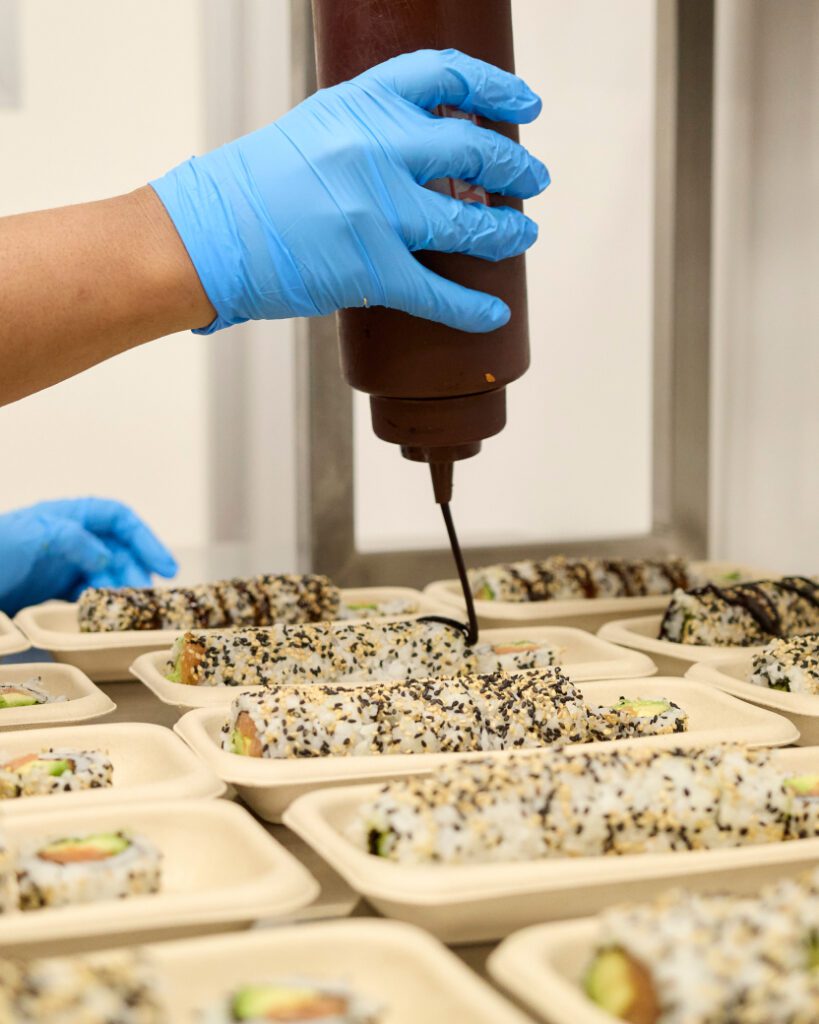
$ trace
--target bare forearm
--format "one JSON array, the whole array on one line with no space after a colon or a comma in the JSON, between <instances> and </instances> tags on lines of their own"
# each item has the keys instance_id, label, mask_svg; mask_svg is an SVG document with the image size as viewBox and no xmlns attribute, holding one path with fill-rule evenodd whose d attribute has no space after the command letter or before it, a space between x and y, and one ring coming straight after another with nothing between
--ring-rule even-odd
<instances>
[{"instance_id":1,"label":"bare forearm","mask_svg":"<svg viewBox=\"0 0 819 1024\"><path fill-rule=\"evenodd\" d=\"M104 201L0 219L0 406L60 381L118 353L155 338L181 330L205 326L216 316L174 227L153 189L146 187L129 194Z\"/></svg>"}]
</instances>

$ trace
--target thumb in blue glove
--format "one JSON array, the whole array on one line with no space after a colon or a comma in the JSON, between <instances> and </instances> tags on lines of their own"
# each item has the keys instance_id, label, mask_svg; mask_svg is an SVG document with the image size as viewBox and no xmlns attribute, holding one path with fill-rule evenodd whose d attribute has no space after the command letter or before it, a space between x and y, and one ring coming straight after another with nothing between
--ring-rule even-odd
<instances>
[{"instance_id":1,"label":"thumb in blue glove","mask_svg":"<svg viewBox=\"0 0 819 1024\"><path fill-rule=\"evenodd\" d=\"M14 615L20 608L52 598L74 598L87 585L149 585L152 572L171 577L177 568L173 557L148 528L131 510L118 502L92 498L46 502L0 516L0 609Z\"/></svg>"},{"instance_id":2,"label":"thumb in blue glove","mask_svg":"<svg viewBox=\"0 0 819 1024\"><path fill-rule=\"evenodd\" d=\"M371 305L390 307L468 331L489 331L505 324L511 313L502 300L443 279L411 256L417 250L460 252L491 261L521 254L537 239L537 225L515 209L462 202L424 187L431 180L449 176L480 185L490 192L524 199L540 193L551 180L544 165L516 142L468 120L435 116L432 112L442 104L494 120L521 123L533 120L540 112L540 100L520 78L454 50L418 52L399 56L331 89L319 91L276 122L200 158L193 158L152 183L177 229L218 317L201 334L248 320L323 315L340 308Z\"/></svg>"}]
</instances>

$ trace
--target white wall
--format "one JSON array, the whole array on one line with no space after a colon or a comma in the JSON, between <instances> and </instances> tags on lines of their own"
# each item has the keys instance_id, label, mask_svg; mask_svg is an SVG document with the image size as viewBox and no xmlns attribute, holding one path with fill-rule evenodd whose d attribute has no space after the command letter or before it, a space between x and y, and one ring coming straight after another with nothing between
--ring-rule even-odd
<instances>
[{"instance_id":1,"label":"white wall","mask_svg":"<svg viewBox=\"0 0 819 1024\"><path fill-rule=\"evenodd\" d=\"M455 511L462 538L468 543L596 537L646 532L650 527L651 387L654 61L655 0L621 0L610 5L594 0L513 0L517 69L543 97L544 108L538 122L522 131L522 140L548 163L554 184L526 210L540 222L540 239L528 257L532 369L508 391L509 423L503 434L486 442L482 454L456 468ZM364 550L442 545L443 533L424 467L403 461L397 449L373 438L366 399L358 396L356 408L356 469L358 544Z\"/></svg>"},{"instance_id":2,"label":"white wall","mask_svg":"<svg viewBox=\"0 0 819 1024\"><path fill-rule=\"evenodd\" d=\"M27 0L22 6L22 103L18 109L0 111L0 215L94 199L133 189L203 147L204 125L200 15L198 0L74 0L70 3ZM103 492L133 504L175 548L202 545L208 537L205 381L206 349L201 339L185 334L136 350L36 396L0 410L0 436L3 442L0 508L8 508L51 497Z\"/></svg>"},{"instance_id":3,"label":"white wall","mask_svg":"<svg viewBox=\"0 0 819 1024\"><path fill-rule=\"evenodd\" d=\"M717 556L746 559L764 568L819 573L819 286L819 2L815 0L721 0L718 23L717 128L715 216L713 510L712 549Z\"/></svg>"}]
</instances>

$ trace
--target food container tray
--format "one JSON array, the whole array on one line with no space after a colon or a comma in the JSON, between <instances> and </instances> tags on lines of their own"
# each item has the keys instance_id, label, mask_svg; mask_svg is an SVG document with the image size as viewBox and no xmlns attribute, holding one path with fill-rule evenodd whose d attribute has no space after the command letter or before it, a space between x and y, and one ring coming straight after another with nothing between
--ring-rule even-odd
<instances>
[{"instance_id":1,"label":"food container tray","mask_svg":"<svg viewBox=\"0 0 819 1024\"><path fill-rule=\"evenodd\" d=\"M637 616L664 610L671 596L667 594L658 596L579 599L567 599L530 602L495 601L475 599L475 609L482 628L498 628L521 625L558 625L571 626L596 632L605 622L633 615ZM747 566L729 562L703 561L691 563L693 569L721 586L744 579L760 579L771 575ZM459 610L461 614L466 614L460 582L455 579L432 582L425 589L425 593L437 602Z\"/></svg>"},{"instance_id":2,"label":"food container tray","mask_svg":"<svg viewBox=\"0 0 819 1024\"><path fill-rule=\"evenodd\" d=\"M235 787L241 798L264 820L279 821L286 808L301 795L323 787L346 785L363 780L370 782L426 772L455 760L470 760L486 757L485 753L419 754L288 759L257 759L226 752L220 748L220 729L226 718L227 707L192 710L178 722L175 729L218 776ZM618 746L628 743L652 744L656 747L683 747L731 740L757 746L777 746L795 742L798 734L795 726L778 715L760 710L701 684L679 678L654 678L646 679L590 682L578 684L587 703L594 705L613 704L622 696L633 698L664 696L675 702L690 714L689 730L681 734L615 741ZM609 743L583 744L584 749L607 747Z\"/></svg>"},{"instance_id":3,"label":"food container tray","mask_svg":"<svg viewBox=\"0 0 819 1024\"><path fill-rule=\"evenodd\" d=\"M692 665L686 673L686 677L711 685L746 701L773 711L789 719L800 732L799 744L806 746L819 745L819 696L800 693L792 693L764 687L749 682L752 668L752 654L746 649L744 653L711 662L703 662Z\"/></svg>"},{"instance_id":4,"label":"food container tray","mask_svg":"<svg viewBox=\"0 0 819 1024\"><path fill-rule=\"evenodd\" d=\"M735 657L740 654L752 654L761 649L761 646L742 647L686 644L658 639L663 615L654 615L609 622L600 628L598 636L622 647L641 652L651 657L661 674L684 676L693 663L712 662Z\"/></svg>"},{"instance_id":5,"label":"food container tray","mask_svg":"<svg viewBox=\"0 0 819 1024\"><path fill-rule=\"evenodd\" d=\"M202 1012L244 984L282 979L304 978L332 984L340 982L360 996L383 1007L380 1024L531 1024L531 1017L522 1013L436 940L417 929L397 922L363 918L257 929L247 932L163 942L139 947L157 978L173 1024L202 1024Z\"/></svg>"},{"instance_id":6,"label":"food container tray","mask_svg":"<svg viewBox=\"0 0 819 1024\"><path fill-rule=\"evenodd\" d=\"M310 903L318 894L318 885L305 868L258 824L246 810L227 801L182 800L124 803L37 813L3 823L3 837L13 850L44 840L102 832L124 831L151 840L162 852L162 885L159 893L78 905L9 912L0 915L0 948L17 952L23 944L51 945L51 952L66 952L65 940L71 940L71 950L105 937L106 943L149 941L169 932L191 935L213 926L244 926L257 919L287 915Z\"/></svg>"},{"instance_id":7,"label":"food container tray","mask_svg":"<svg viewBox=\"0 0 819 1024\"><path fill-rule=\"evenodd\" d=\"M372 856L355 846L344 834L358 806L378 793L379 786L370 785L321 790L301 797L284 813L284 823L314 848L349 884L383 914L415 924L452 944L494 940L532 923L592 915L617 902L651 898L667 887L683 884L698 891L719 891L729 876L739 892L756 892L770 868L798 874L816 861L819 856L819 838L731 849L464 865L403 865ZM788 774L819 772L819 748L807 747L774 751L773 762Z\"/></svg>"},{"instance_id":8,"label":"food container tray","mask_svg":"<svg viewBox=\"0 0 819 1024\"><path fill-rule=\"evenodd\" d=\"M23 815L68 807L72 808L145 799L174 799L216 797L225 793L225 785L170 729L143 723L114 723L55 727L0 734L0 753L4 762L17 756L54 747L105 751L114 765L112 787L0 800L0 822Z\"/></svg>"},{"instance_id":9,"label":"food container tray","mask_svg":"<svg viewBox=\"0 0 819 1024\"><path fill-rule=\"evenodd\" d=\"M0 611L0 658L27 650L31 645L26 637L6 614Z\"/></svg>"},{"instance_id":10,"label":"food container tray","mask_svg":"<svg viewBox=\"0 0 819 1024\"><path fill-rule=\"evenodd\" d=\"M38 676L44 690L55 696L65 696L67 700L20 708L5 708L0 710L0 731L9 728L30 728L59 723L73 723L101 717L115 710L116 704L80 671L72 666L48 663L20 663L9 665L0 665L0 685L23 684Z\"/></svg>"},{"instance_id":11,"label":"food container tray","mask_svg":"<svg viewBox=\"0 0 819 1024\"><path fill-rule=\"evenodd\" d=\"M49 601L21 610L13 620L35 647L49 651L57 661L67 663L79 668L95 681L109 682L127 680L129 667L136 658L147 652L168 648L179 634L179 630L133 630L99 633L81 633L79 629L76 603ZM419 591L408 588L374 587L341 590L342 603L355 604L403 598L418 602L418 614L452 614L451 608L444 607Z\"/></svg>"},{"instance_id":12,"label":"food container tray","mask_svg":"<svg viewBox=\"0 0 819 1024\"><path fill-rule=\"evenodd\" d=\"M600 923L598 918L585 918L580 920L535 925L510 935L488 956L487 969L494 981L548 1024L613 1024L614 1018L594 1005L584 994L582 980L600 941ZM760 870L757 884L758 888L794 874L793 866L785 865L783 869L766 867ZM749 890L746 884L738 888L731 873L722 876L720 890L730 895L747 895Z\"/></svg>"},{"instance_id":13,"label":"food container tray","mask_svg":"<svg viewBox=\"0 0 819 1024\"><path fill-rule=\"evenodd\" d=\"M524 629L487 630L480 633L480 642L497 643L518 640L546 641L562 650L561 667L574 682L598 679L633 678L652 675L657 671L651 658L634 651L627 651L581 630L558 627L532 627ZM132 673L139 679L162 701L185 709L223 705L230 702L242 689L255 690L259 687L195 686L172 682L165 678L164 672L169 660L170 651L166 650L139 658L131 667ZM367 681L349 679L333 682L333 686L366 685Z\"/></svg>"}]
</instances>

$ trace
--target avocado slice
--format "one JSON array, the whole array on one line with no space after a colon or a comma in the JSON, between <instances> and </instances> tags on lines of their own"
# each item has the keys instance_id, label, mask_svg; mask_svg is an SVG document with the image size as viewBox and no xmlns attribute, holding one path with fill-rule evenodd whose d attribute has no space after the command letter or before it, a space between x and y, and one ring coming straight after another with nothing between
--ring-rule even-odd
<instances>
[{"instance_id":1,"label":"avocado slice","mask_svg":"<svg viewBox=\"0 0 819 1024\"><path fill-rule=\"evenodd\" d=\"M6 709L32 706L43 703L34 696L18 691L10 690L5 691L0 691L0 709Z\"/></svg>"},{"instance_id":2,"label":"avocado slice","mask_svg":"<svg viewBox=\"0 0 819 1024\"><path fill-rule=\"evenodd\" d=\"M599 952L588 969L583 981L584 990L592 1001L614 1017L635 1024L656 1024L660 1016L660 1009L650 977L640 964L619 948L609 948Z\"/></svg>"},{"instance_id":3,"label":"avocado slice","mask_svg":"<svg viewBox=\"0 0 819 1024\"><path fill-rule=\"evenodd\" d=\"M819 797L819 775L815 774L804 774L806 775L796 776L786 779L784 783L785 787L799 797Z\"/></svg>"},{"instance_id":4,"label":"avocado slice","mask_svg":"<svg viewBox=\"0 0 819 1024\"><path fill-rule=\"evenodd\" d=\"M71 837L57 840L41 848L37 854L40 859L64 864L69 863L101 860L121 854L130 847L130 842L122 833L99 833L81 837Z\"/></svg>"},{"instance_id":5,"label":"avocado slice","mask_svg":"<svg viewBox=\"0 0 819 1024\"><path fill-rule=\"evenodd\" d=\"M617 703L612 706L612 710L618 711L620 710L628 712L637 717L652 717L667 712L671 707L668 701L660 699L631 699L621 698Z\"/></svg>"},{"instance_id":6,"label":"avocado slice","mask_svg":"<svg viewBox=\"0 0 819 1024\"><path fill-rule=\"evenodd\" d=\"M488 583L484 583L478 592L473 595L478 599L485 600L495 600L495 593Z\"/></svg>"},{"instance_id":7,"label":"avocado slice","mask_svg":"<svg viewBox=\"0 0 819 1024\"><path fill-rule=\"evenodd\" d=\"M71 762L65 759L61 759L35 758L25 764L20 766L17 770L19 775L27 775L46 769L45 774L55 777L59 777L68 771L72 770L73 766Z\"/></svg>"},{"instance_id":8,"label":"avocado slice","mask_svg":"<svg viewBox=\"0 0 819 1024\"><path fill-rule=\"evenodd\" d=\"M808 944L808 970L819 970L819 932L815 931L811 933Z\"/></svg>"},{"instance_id":9,"label":"avocado slice","mask_svg":"<svg viewBox=\"0 0 819 1024\"><path fill-rule=\"evenodd\" d=\"M346 608L353 611L365 610L370 611L374 611L378 610L378 605L375 603L351 603L346 605Z\"/></svg>"},{"instance_id":10,"label":"avocado slice","mask_svg":"<svg viewBox=\"0 0 819 1024\"><path fill-rule=\"evenodd\" d=\"M297 987L270 985L250 985L240 990L233 998L231 1007L232 1019L237 1021L309 1019L310 1003L323 997L313 989ZM299 1017L292 1016L294 1011L299 1012Z\"/></svg>"},{"instance_id":11,"label":"avocado slice","mask_svg":"<svg viewBox=\"0 0 819 1024\"><path fill-rule=\"evenodd\" d=\"M237 729L233 729L231 733L231 751L238 755L249 756L250 747L252 742L250 738L245 736Z\"/></svg>"}]
</instances>

